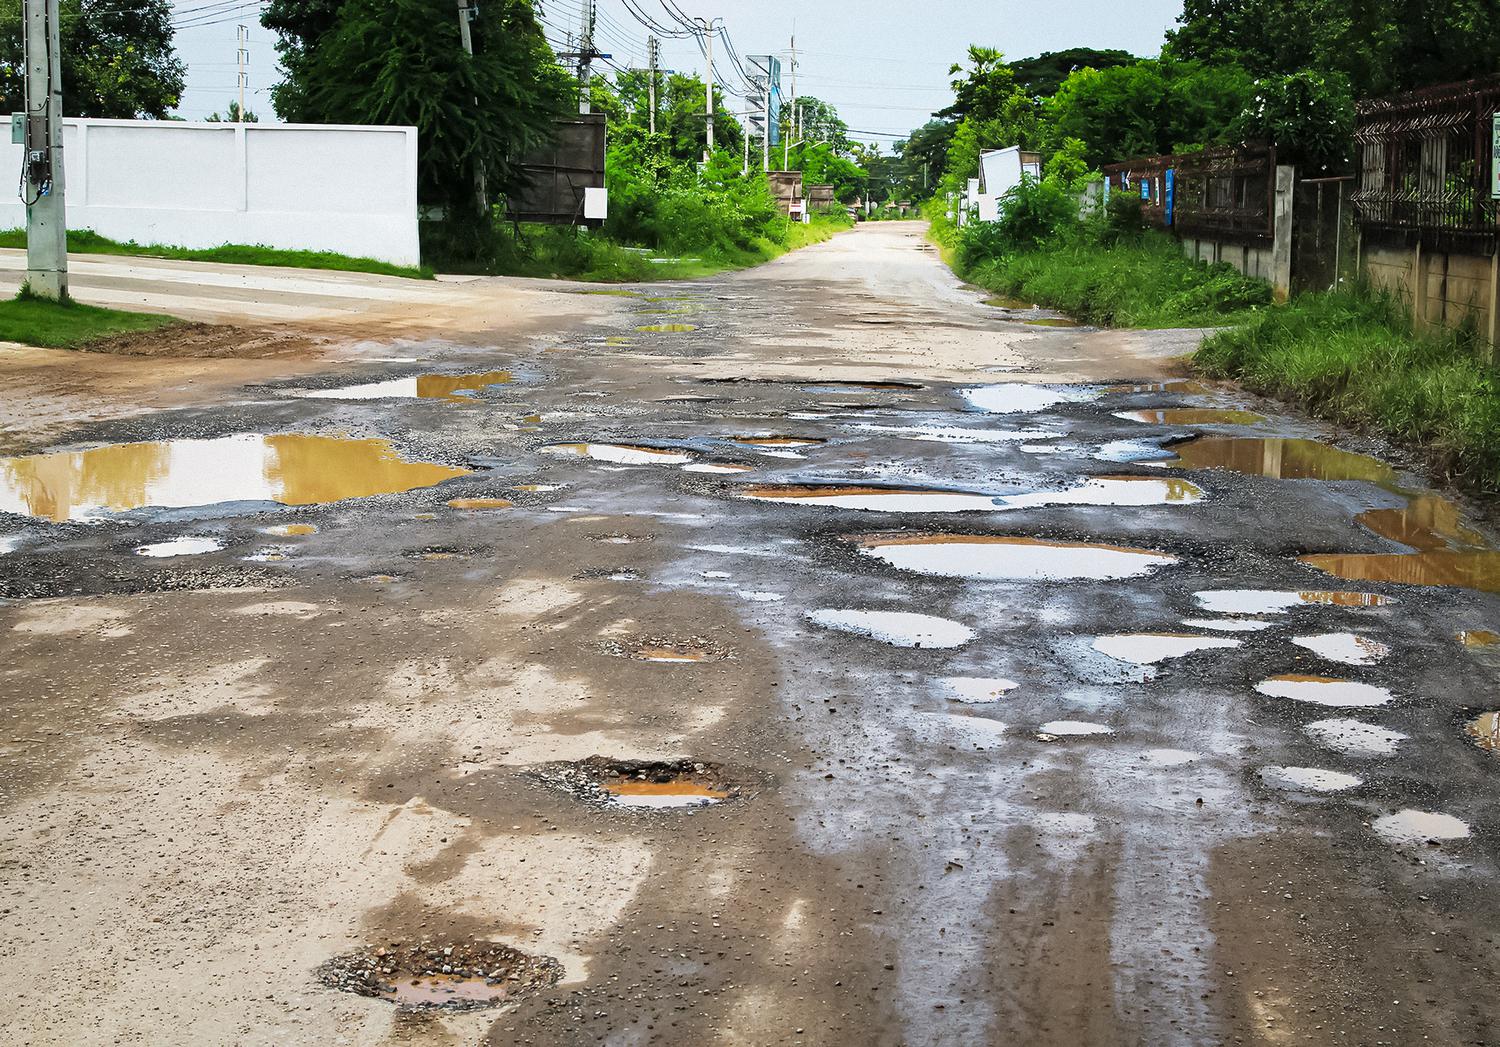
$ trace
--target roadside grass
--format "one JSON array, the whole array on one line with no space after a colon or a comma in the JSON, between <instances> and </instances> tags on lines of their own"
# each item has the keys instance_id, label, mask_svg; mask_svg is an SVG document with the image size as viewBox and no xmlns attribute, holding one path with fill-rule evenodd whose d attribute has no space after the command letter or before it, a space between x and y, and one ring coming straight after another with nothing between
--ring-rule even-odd
<instances>
[{"instance_id":1,"label":"roadside grass","mask_svg":"<svg viewBox=\"0 0 1500 1047\"><path fill-rule=\"evenodd\" d=\"M458 249L442 241L447 232L441 225L424 226L423 255L439 260L439 265L448 272L563 279L602 283L638 283L697 278L758 265L796 249L827 240L853 224L844 216L818 216L806 225L787 222L773 232L785 242L765 236L751 238L745 243L716 242L706 247L677 254L670 249L623 244L604 233L590 229L526 224L500 231L482 251Z\"/></svg>"},{"instance_id":2,"label":"roadside grass","mask_svg":"<svg viewBox=\"0 0 1500 1047\"><path fill-rule=\"evenodd\" d=\"M1207 266L1184 257L1174 240L1162 234L1147 234L1134 241L1106 245L1081 237L1065 239L1037 250L1009 253L977 262L959 273L971 283L1005 295L1048 305L1086 323L1140 328L1215 327L1250 319L1270 303L1269 289L1263 282L1246 278L1227 265Z\"/></svg>"},{"instance_id":3,"label":"roadside grass","mask_svg":"<svg viewBox=\"0 0 1500 1047\"><path fill-rule=\"evenodd\" d=\"M115 335L158 329L179 322L170 317L114 310L86 305L70 301L60 303L37 297L24 290L16 298L0 301L0 340L50 348L73 349Z\"/></svg>"},{"instance_id":4,"label":"roadside grass","mask_svg":"<svg viewBox=\"0 0 1500 1047\"><path fill-rule=\"evenodd\" d=\"M1415 332L1398 302L1365 289L1299 296L1287 305L1263 311L1207 338L1194 358L1197 366L1210 375L1236 379L1250 389L1295 403L1312 413L1347 424L1374 428L1392 439L1424 450L1440 472L1486 493L1500 493L1500 375L1472 332Z\"/></svg>"},{"instance_id":5,"label":"roadside grass","mask_svg":"<svg viewBox=\"0 0 1500 1047\"><path fill-rule=\"evenodd\" d=\"M403 266L368 258L353 257L332 252L287 250L254 245L226 245L204 249L189 249L157 244L142 245L132 241L118 242L88 230L68 230L68 252L128 256L151 257L176 260L300 268L363 273L418 279L433 279L433 270L426 266ZM0 230L0 248L26 248L26 234L24 229Z\"/></svg>"}]
</instances>

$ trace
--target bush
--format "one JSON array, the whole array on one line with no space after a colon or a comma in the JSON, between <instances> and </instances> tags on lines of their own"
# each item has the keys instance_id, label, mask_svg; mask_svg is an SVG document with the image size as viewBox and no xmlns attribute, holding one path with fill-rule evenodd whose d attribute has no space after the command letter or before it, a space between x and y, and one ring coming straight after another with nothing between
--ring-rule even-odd
<instances>
[{"instance_id":1,"label":"bush","mask_svg":"<svg viewBox=\"0 0 1500 1047\"><path fill-rule=\"evenodd\" d=\"M1000 220L993 222L970 222L960 231L957 241L957 257L960 267L969 268L1014 252L1031 250L1075 229L1079 224L1077 200L1053 179L1036 179L1028 175L1000 199Z\"/></svg>"}]
</instances>

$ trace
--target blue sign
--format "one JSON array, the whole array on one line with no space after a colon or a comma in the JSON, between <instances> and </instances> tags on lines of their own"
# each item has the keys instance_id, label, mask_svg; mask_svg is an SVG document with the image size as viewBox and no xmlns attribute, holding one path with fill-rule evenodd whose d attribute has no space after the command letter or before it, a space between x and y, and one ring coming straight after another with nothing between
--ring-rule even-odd
<instances>
[{"instance_id":1,"label":"blue sign","mask_svg":"<svg viewBox=\"0 0 1500 1047\"><path fill-rule=\"evenodd\" d=\"M1140 182L1141 196L1141 200L1148 201L1151 199L1151 180L1144 178Z\"/></svg>"},{"instance_id":2,"label":"blue sign","mask_svg":"<svg viewBox=\"0 0 1500 1047\"><path fill-rule=\"evenodd\" d=\"M1168 169L1165 173L1164 204L1165 214L1165 224L1169 226L1173 224L1174 194L1175 173L1174 169Z\"/></svg>"}]
</instances>

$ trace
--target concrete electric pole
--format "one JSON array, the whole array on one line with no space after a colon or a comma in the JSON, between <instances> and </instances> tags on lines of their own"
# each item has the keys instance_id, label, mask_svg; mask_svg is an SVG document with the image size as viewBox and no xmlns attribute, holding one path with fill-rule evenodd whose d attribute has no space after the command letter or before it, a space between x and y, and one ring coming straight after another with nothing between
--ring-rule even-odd
<instances>
[{"instance_id":1,"label":"concrete electric pole","mask_svg":"<svg viewBox=\"0 0 1500 1047\"><path fill-rule=\"evenodd\" d=\"M471 23L477 12L477 6L471 5L470 0L458 0L458 15L462 45L467 55L472 56L474 52L471 28ZM489 209L486 179L482 163L475 168L475 189L479 213L482 215L487 213ZM477 96L474 100L475 108L479 108Z\"/></svg>"},{"instance_id":2,"label":"concrete electric pole","mask_svg":"<svg viewBox=\"0 0 1500 1047\"><path fill-rule=\"evenodd\" d=\"M24 0L25 88L24 136L25 168L21 184L23 199L27 206L27 286L34 295L63 302L68 296L62 117L62 94L58 0Z\"/></svg>"},{"instance_id":3,"label":"concrete electric pole","mask_svg":"<svg viewBox=\"0 0 1500 1047\"><path fill-rule=\"evenodd\" d=\"M713 37L712 22L707 19L698 19L703 27L703 34L706 44L706 70L705 81L706 103L706 148L704 158L705 162L711 160L714 149L714 86L713 63Z\"/></svg>"},{"instance_id":4,"label":"concrete electric pole","mask_svg":"<svg viewBox=\"0 0 1500 1047\"><path fill-rule=\"evenodd\" d=\"M657 90L657 80L660 55L660 41L654 36L648 36L649 81L648 85L649 99L649 134L656 135Z\"/></svg>"},{"instance_id":5,"label":"concrete electric pole","mask_svg":"<svg viewBox=\"0 0 1500 1047\"><path fill-rule=\"evenodd\" d=\"M239 106L236 122L246 122L246 94L248 82L249 48L249 30L247 25L241 24L237 26L237 54Z\"/></svg>"},{"instance_id":6,"label":"concrete electric pole","mask_svg":"<svg viewBox=\"0 0 1500 1047\"><path fill-rule=\"evenodd\" d=\"M794 33L791 38L789 55L790 59L792 76L791 85L791 96L792 118L789 124L788 132L784 140L784 157L783 170L789 170L789 152L796 129L797 96L796 91L797 52L795 46L795 38Z\"/></svg>"},{"instance_id":7,"label":"concrete electric pole","mask_svg":"<svg viewBox=\"0 0 1500 1047\"><path fill-rule=\"evenodd\" d=\"M582 14L582 28L580 48L579 67L580 95L579 114L591 114L591 96L590 92L591 70L591 62L594 56L594 34L597 8L596 0L584 0Z\"/></svg>"}]
</instances>

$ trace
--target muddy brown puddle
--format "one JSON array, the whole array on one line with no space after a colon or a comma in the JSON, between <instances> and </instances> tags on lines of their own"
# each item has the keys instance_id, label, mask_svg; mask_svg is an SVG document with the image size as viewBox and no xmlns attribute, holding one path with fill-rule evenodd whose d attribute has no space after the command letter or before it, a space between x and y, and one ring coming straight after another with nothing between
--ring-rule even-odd
<instances>
[{"instance_id":1,"label":"muddy brown puddle","mask_svg":"<svg viewBox=\"0 0 1500 1047\"><path fill-rule=\"evenodd\" d=\"M742 797L747 784L721 765L685 759L670 761L619 761L597 756L580 762L551 764L536 768L532 775L547 784L565 789L584 800L609 809L630 810L683 810L717 805Z\"/></svg>"},{"instance_id":2,"label":"muddy brown puddle","mask_svg":"<svg viewBox=\"0 0 1500 1047\"><path fill-rule=\"evenodd\" d=\"M556 959L530 955L499 943L466 941L439 945L394 943L388 947L369 948L328 961L317 970L318 980L330 988L388 1001L408 1010L441 1009L457 1011L491 1007L519 1000L556 984L562 976L562 966Z\"/></svg>"},{"instance_id":3,"label":"muddy brown puddle","mask_svg":"<svg viewBox=\"0 0 1500 1047\"><path fill-rule=\"evenodd\" d=\"M1203 408L1162 408L1158 409L1145 409L1116 412L1114 416L1122 419L1150 424L1177 426L1212 425L1255 425L1267 421L1266 416L1246 410Z\"/></svg>"},{"instance_id":4,"label":"muddy brown puddle","mask_svg":"<svg viewBox=\"0 0 1500 1047\"><path fill-rule=\"evenodd\" d=\"M513 375L506 370L479 373L453 375L429 374L327 389L298 391L296 395L310 399L366 400L373 399L406 398L441 399L461 402L471 398L467 395L495 385L513 382Z\"/></svg>"},{"instance_id":5,"label":"muddy brown puddle","mask_svg":"<svg viewBox=\"0 0 1500 1047\"><path fill-rule=\"evenodd\" d=\"M0 459L0 510L58 522L95 520L104 514L148 507L181 508L244 501L267 501L290 505L311 505L433 486L445 480L470 474L468 469L402 459L384 439L354 439L298 434L241 434L215 439L115 444L79 451Z\"/></svg>"}]
</instances>

